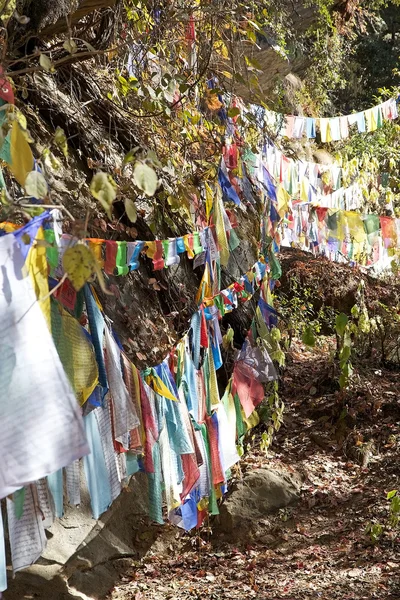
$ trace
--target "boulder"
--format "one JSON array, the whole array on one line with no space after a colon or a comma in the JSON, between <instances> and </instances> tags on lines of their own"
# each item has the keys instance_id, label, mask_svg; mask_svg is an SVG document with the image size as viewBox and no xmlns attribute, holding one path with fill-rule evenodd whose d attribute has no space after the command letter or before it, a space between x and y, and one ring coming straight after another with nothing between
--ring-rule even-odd
<instances>
[{"instance_id":1,"label":"boulder","mask_svg":"<svg viewBox=\"0 0 400 600\"><path fill-rule=\"evenodd\" d=\"M239 537L243 534L248 535L249 531L256 529L258 522L279 509L287 507L296 503L300 496L300 483L299 479L288 473L266 468L260 468L245 474L242 482L238 482L221 507L218 523L218 528L225 533L236 533Z\"/></svg>"}]
</instances>

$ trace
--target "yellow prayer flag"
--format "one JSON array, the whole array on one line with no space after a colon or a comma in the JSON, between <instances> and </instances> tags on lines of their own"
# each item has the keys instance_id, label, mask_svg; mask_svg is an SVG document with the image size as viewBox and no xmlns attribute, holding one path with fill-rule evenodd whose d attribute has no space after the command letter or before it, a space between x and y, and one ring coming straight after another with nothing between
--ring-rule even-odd
<instances>
[{"instance_id":1,"label":"yellow prayer flag","mask_svg":"<svg viewBox=\"0 0 400 600\"><path fill-rule=\"evenodd\" d=\"M352 211L345 211L345 215L349 232L354 241L361 244L366 240L366 235L363 221L360 213Z\"/></svg>"},{"instance_id":2,"label":"yellow prayer flag","mask_svg":"<svg viewBox=\"0 0 400 600\"><path fill-rule=\"evenodd\" d=\"M19 123L15 120L12 127L11 134L10 144L11 160L10 169L13 175L19 184L24 187L26 178L29 172L33 171L34 162L33 155L30 147L25 138Z\"/></svg>"},{"instance_id":3,"label":"yellow prayer flag","mask_svg":"<svg viewBox=\"0 0 400 600\"><path fill-rule=\"evenodd\" d=\"M211 188L207 182L205 182L206 208L206 217L208 221L213 208L213 192Z\"/></svg>"},{"instance_id":4,"label":"yellow prayer flag","mask_svg":"<svg viewBox=\"0 0 400 600\"><path fill-rule=\"evenodd\" d=\"M161 396L173 401L177 401L177 398L170 392L168 388L158 376L157 374L153 373L146 377L146 380L149 385L151 385L154 391Z\"/></svg>"},{"instance_id":5,"label":"yellow prayer flag","mask_svg":"<svg viewBox=\"0 0 400 600\"><path fill-rule=\"evenodd\" d=\"M277 211L280 217L283 218L286 212L288 212L289 206L290 196L288 193L280 183L277 190L277 198L278 204Z\"/></svg>"},{"instance_id":6,"label":"yellow prayer flag","mask_svg":"<svg viewBox=\"0 0 400 600\"><path fill-rule=\"evenodd\" d=\"M46 248L44 244L44 235L43 228L39 228L35 241L32 245L28 253L26 264L35 292L36 296L49 328L51 331L51 309L48 282L48 266L46 252Z\"/></svg>"},{"instance_id":7,"label":"yellow prayer flag","mask_svg":"<svg viewBox=\"0 0 400 600\"><path fill-rule=\"evenodd\" d=\"M309 193L310 183L308 178L307 177L303 177L301 181L300 188L300 198L302 202L308 202L309 200Z\"/></svg>"},{"instance_id":8,"label":"yellow prayer flag","mask_svg":"<svg viewBox=\"0 0 400 600\"><path fill-rule=\"evenodd\" d=\"M147 241L146 244L147 247L146 251L146 255L152 260L156 252L156 242L154 241Z\"/></svg>"},{"instance_id":9,"label":"yellow prayer flag","mask_svg":"<svg viewBox=\"0 0 400 600\"><path fill-rule=\"evenodd\" d=\"M204 298L211 297L213 295L210 275L209 266L208 262L206 262L204 271L203 275L198 291L196 295L196 301L197 305L201 304Z\"/></svg>"},{"instance_id":10,"label":"yellow prayer flag","mask_svg":"<svg viewBox=\"0 0 400 600\"><path fill-rule=\"evenodd\" d=\"M186 234L183 238L184 244L189 258L192 259L193 259L195 255L193 250L190 245L189 238L190 240L189 235L191 234Z\"/></svg>"},{"instance_id":11,"label":"yellow prayer flag","mask_svg":"<svg viewBox=\"0 0 400 600\"><path fill-rule=\"evenodd\" d=\"M135 392L136 401L136 405L140 422L140 429L142 444L144 446L146 438L146 434L142 414L141 399L141 395L139 379L139 372L135 365L131 363L131 367L133 383Z\"/></svg>"},{"instance_id":12,"label":"yellow prayer flag","mask_svg":"<svg viewBox=\"0 0 400 600\"><path fill-rule=\"evenodd\" d=\"M226 266L229 260L229 249L225 227L224 223L223 212L223 205L222 194L218 185L217 188L217 192L215 198L214 210L215 214L215 225L217 237L220 253L220 262L222 266Z\"/></svg>"},{"instance_id":13,"label":"yellow prayer flag","mask_svg":"<svg viewBox=\"0 0 400 600\"><path fill-rule=\"evenodd\" d=\"M369 133L376 130L377 128L377 124L374 109L372 108L365 111L364 112L367 125L367 129Z\"/></svg>"}]
</instances>

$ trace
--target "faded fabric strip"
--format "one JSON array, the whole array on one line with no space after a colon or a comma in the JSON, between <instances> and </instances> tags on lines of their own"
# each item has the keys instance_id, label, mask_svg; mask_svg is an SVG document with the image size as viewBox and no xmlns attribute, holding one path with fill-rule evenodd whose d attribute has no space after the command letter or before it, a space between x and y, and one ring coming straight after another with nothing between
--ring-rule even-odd
<instances>
[{"instance_id":1,"label":"faded fabric strip","mask_svg":"<svg viewBox=\"0 0 400 600\"><path fill-rule=\"evenodd\" d=\"M45 529L49 528L53 524L55 516L54 513L54 506L48 485L47 478L43 478L36 483L37 495L38 501L38 505L42 514L43 526Z\"/></svg>"},{"instance_id":2,"label":"faded fabric strip","mask_svg":"<svg viewBox=\"0 0 400 600\"><path fill-rule=\"evenodd\" d=\"M216 413L216 415L218 422L218 440L220 460L222 468L225 474L230 468L240 460L240 458L237 452L236 443L236 416L233 410L234 417L233 428L230 422L225 407L225 403L222 401Z\"/></svg>"},{"instance_id":3,"label":"faded fabric strip","mask_svg":"<svg viewBox=\"0 0 400 600\"><path fill-rule=\"evenodd\" d=\"M7 497L7 509L8 525L13 571L15 573L30 566L38 560L46 545L47 541L43 524L42 515L38 508L38 501L35 486L31 485L26 488L22 518L18 519L15 514L14 502Z\"/></svg>"},{"instance_id":4,"label":"faded fabric strip","mask_svg":"<svg viewBox=\"0 0 400 600\"><path fill-rule=\"evenodd\" d=\"M161 466L160 451L158 443L155 443L152 450L152 460L154 467L154 473L150 473L148 476L149 492L149 515L152 520L160 524L164 523L162 515L162 493L161 480L162 482Z\"/></svg>"},{"instance_id":5,"label":"faded fabric strip","mask_svg":"<svg viewBox=\"0 0 400 600\"><path fill-rule=\"evenodd\" d=\"M215 486L225 481L225 475L221 464L220 457L218 439L218 420L215 413L210 417L206 417L206 422L209 445L209 450L211 462L211 469L213 485Z\"/></svg>"},{"instance_id":6,"label":"faded fabric strip","mask_svg":"<svg viewBox=\"0 0 400 600\"><path fill-rule=\"evenodd\" d=\"M103 348L103 342L105 326L105 322L100 310L96 303L89 285L87 283L84 287L85 300L89 323L90 330L97 361L99 373L99 382L106 393L108 386L104 357Z\"/></svg>"},{"instance_id":7,"label":"faded fabric strip","mask_svg":"<svg viewBox=\"0 0 400 600\"><path fill-rule=\"evenodd\" d=\"M107 402L103 408L101 407L95 410L94 414L97 421L103 452L109 482L111 491L111 498L112 502L119 496L121 489L120 475L118 461L118 454L114 447L112 432L111 413L109 402Z\"/></svg>"},{"instance_id":8,"label":"faded fabric strip","mask_svg":"<svg viewBox=\"0 0 400 600\"><path fill-rule=\"evenodd\" d=\"M80 461L75 461L71 465L66 466L66 480L67 494L68 502L73 506L77 506L81 504L80 487Z\"/></svg>"},{"instance_id":9,"label":"faded fabric strip","mask_svg":"<svg viewBox=\"0 0 400 600\"><path fill-rule=\"evenodd\" d=\"M95 414L96 410L103 410L97 408L84 418L85 429L90 449L90 454L84 458L84 468L88 487L90 495L92 511L94 519L98 519L109 507L112 501L110 484L104 456L102 446L99 430Z\"/></svg>"},{"instance_id":10,"label":"faded fabric strip","mask_svg":"<svg viewBox=\"0 0 400 600\"><path fill-rule=\"evenodd\" d=\"M123 436L140 425L139 419L127 388L124 381L121 366L121 353L116 343L109 332L107 327L105 333L106 365L109 387L110 392L113 400L113 422L115 439L123 444Z\"/></svg>"},{"instance_id":11,"label":"faded fabric strip","mask_svg":"<svg viewBox=\"0 0 400 600\"><path fill-rule=\"evenodd\" d=\"M54 503L55 509L55 513L58 518L62 518L64 513L63 508L63 473L62 469L60 469L47 477L48 486L52 496Z\"/></svg>"}]
</instances>

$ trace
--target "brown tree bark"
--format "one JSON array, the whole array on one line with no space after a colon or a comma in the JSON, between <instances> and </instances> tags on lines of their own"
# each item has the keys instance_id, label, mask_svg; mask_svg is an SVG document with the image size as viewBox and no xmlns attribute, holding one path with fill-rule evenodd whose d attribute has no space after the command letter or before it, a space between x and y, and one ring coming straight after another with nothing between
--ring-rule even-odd
<instances>
[{"instance_id":1,"label":"brown tree bark","mask_svg":"<svg viewBox=\"0 0 400 600\"><path fill-rule=\"evenodd\" d=\"M81 0L77 9L70 17L70 24L73 25L79 22L83 18L96 10L112 7L116 5L116 0ZM55 23L44 28L41 32L41 37L50 37L56 34L66 32L68 29L67 15L62 15Z\"/></svg>"}]
</instances>

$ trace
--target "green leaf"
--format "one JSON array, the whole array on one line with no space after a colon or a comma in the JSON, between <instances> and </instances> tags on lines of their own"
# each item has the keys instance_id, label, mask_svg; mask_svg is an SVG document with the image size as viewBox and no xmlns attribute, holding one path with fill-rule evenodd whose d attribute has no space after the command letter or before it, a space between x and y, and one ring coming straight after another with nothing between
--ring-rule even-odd
<instances>
[{"instance_id":1,"label":"green leaf","mask_svg":"<svg viewBox=\"0 0 400 600\"><path fill-rule=\"evenodd\" d=\"M396 497L397 491L398 490L393 490L389 492L388 491L387 498L389 500L391 500L395 495Z\"/></svg>"},{"instance_id":2,"label":"green leaf","mask_svg":"<svg viewBox=\"0 0 400 600\"><path fill-rule=\"evenodd\" d=\"M304 344L310 347L314 347L315 345L315 337L312 329L311 326L307 326L303 333L302 340Z\"/></svg>"},{"instance_id":3,"label":"green leaf","mask_svg":"<svg viewBox=\"0 0 400 600\"><path fill-rule=\"evenodd\" d=\"M137 219L137 211L136 207L134 203L131 199L125 197L124 201L125 211L129 219L132 223L135 223Z\"/></svg>"},{"instance_id":4,"label":"green leaf","mask_svg":"<svg viewBox=\"0 0 400 600\"><path fill-rule=\"evenodd\" d=\"M27 195L31 196L38 199L43 199L47 196L48 192L48 186L43 174L37 171L31 171L27 176L25 182L24 188Z\"/></svg>"},{"instance_id":5,"label":"green leaf","mask_svg":"<svg viewBox=\"0 0 400 600\"><path fill-rule=\"evenodd\" d=\"M60 149L63 153L66 158L68 157L68 150L67 139L64 131L61 127L57 127L54 137L54 141L55 143Z\"/></svg>"},{"instance_id":6,"label":"green leaf","mask_svg":"<svg viewBox=\"0 0 400 600\"><path fill-rule=\"evenodd\" d=\"M149 150L147 154L146 159L151 162L154 166L158 168L162 168L162 164L158 158L156 154L153 150Z\"/></svg>"},{"instance_id":7,"label":"green leaf","mask_svg":"<svg viewBox=\"0 0 400 600\"><path fill-rule=\"evenodd\" d=\"M72 39L67 39L63 44L63 48L68 52L71 54L73 54L77 52L77 46L74 40L71 38Z\"/></svg>"},{"instance_id":8,"label":"green leaf","mask_svg":"<svg viewBox=\"0 0 400 600\"><path fill-rule=\"evenodd\" d=\"M340 353L340 362L344 364L350 357L351 353L351 347L347 345L345 347L344 345Z\"/></svg>"},{"instance_id":9,"label":"green leaf","mask_svg":"<svg viewBox=\"0 0 400 600\"><path fill-rule=\"evenodd\" d=\"M138 151L139 149L140 151L140 146L137 146L133 148L125 155L123 162L123 165L129 164L129 163L133 162Z\"/></svg>"},{"instance_id":10,"label":"green leaf","mask_svg":"<svg viewBox=\"0 0 400 600\"><path fill-rule=\"evenodd\" d=\"M244 77L239 73L234 73L234 80L241 84L246 85L246 81Z\"/></svg>"},{"instance_id":11,"label":"green leaf","mask_svg":"<svg viewBox=\"0 0 400 600\"><path fill-rule=\"evenodd\" d=\"M247 35L248 39L252 41L255 44L257 40L256 35L253 30L248 30Z\"/></svg>"},{"instance_id":12,"label":"green leaf","mask_svg":"<svg viewBox=\"0 0 400 600\"><path fill-rule=\"evenodd\" d=\"M234 330L229 325L227 332L223 337L223 346L226 351L229 347L233 348L234 332Z\"/></svg>"},{"instance_id":13,"label":"green leaf","mask_svg":"<svg viewBox=\"0 0 400 600\"><path fill-rule=\"evenodd\" d=\"M46 71L51 73L55 73L55 68L53 63L50 58L46 55L42 53L41 52L39 59L40 66Z\"/></svg>"},{"instance_id":14,"label":"green leaf","mask_svg":"<svg viewBox=\"0 0 400 600\"><path fill-rule=\"evenodd\" d=\"M227 111L228 117L229 117L233 118L239 115L240 115L240 109L237 107L232 107Z\"/></svg>"},{"instance_id":15,"label":"green leaf","mask_svg":"<svg viewBox=\"0 0 400 600\"><path fill-rule=\"evenodd\" d=\"M94 198L98 200L106 212L109 218L111 219L111 207L117 195L117 186L111 176L104 172L100 171L94 175L90 185L90 191Z\"/></svg>"},{"instance_id":16,"label":"green leaf","mask_svg":"<svg viewBox=\"0 0 400 600\"><path fill-rule=\"evenodd\" d=\"M346 328L344 333L343 340L343 346L346 346L351 347L352 343L351 338L351 333L348 328Z\"/></svg>"},{"instance_id":17,"label":"green leaf","mask_svg":"<svg viewBox=\"0 0 400 600\"><path fill-rule=\"evenodd\" d=\"M260 71L262 71L262 66L256 59L245 56L245 60L248 66L252 68L254 68Z\"/></svg>"},{"instance_id":18,"label":"green leaf","mask_svg":"<svg viewBox=\"0 0 400 600\"><path fill-rule=\"evenodd\" d=\"M179 91L182 93L180 94L184 94L190 87L187 83L183 83L179 85Z\"/></svg>"},{"instance_id":19,"label":"green leaf","mask_svg":"<svg viewBox=\"0 0 400 600\"><path fill-rule=\"evenodd\" d=\"M150 196L154 196L157 189L158 183L158 178L156 173L154 169L148 165L142 162L136 162L134 170L134 180L136 184L146 195Z\"/></svg>"},{"instance_id":20,"label":"green leaf","mask_svg":"<svg viewBox=\"0 0 400 600\"><path fill-rule=\"evenodd\" d=\"M272 327L270 334L273 341L279 343L279 342L281 339L281 333L278 327Z\"/></svg>"},{"instance_id":21,"label":"green leaf","mask_svg":"<svg viewBox=\"0 0 400 600\"><path fill-rule=\"evenodd\" d=\"M343 336L348 322L348 317L345 313L340 313L336 318L336 329L337 333L341 336Z\"/></svg>"}]
</instances>

